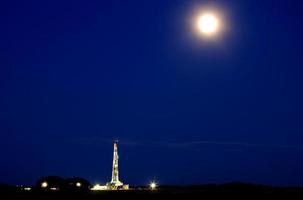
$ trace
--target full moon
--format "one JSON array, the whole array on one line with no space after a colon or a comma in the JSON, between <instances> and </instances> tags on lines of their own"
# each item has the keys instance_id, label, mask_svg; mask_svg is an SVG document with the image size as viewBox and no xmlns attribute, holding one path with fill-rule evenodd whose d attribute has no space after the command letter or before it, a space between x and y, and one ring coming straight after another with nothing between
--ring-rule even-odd
<instances>
[{"instance_id":1,"label":"full moon","mask_svg":"<svg viewBox=\"0 0 303 200\"><path fill-rule=\"evenodd\" d=\"M201 33L208 35L211 35L217 32L219 24L218 18L215 15L211 14L204 14L198 18L198 27Z\"/></svg>"}]
</instances>

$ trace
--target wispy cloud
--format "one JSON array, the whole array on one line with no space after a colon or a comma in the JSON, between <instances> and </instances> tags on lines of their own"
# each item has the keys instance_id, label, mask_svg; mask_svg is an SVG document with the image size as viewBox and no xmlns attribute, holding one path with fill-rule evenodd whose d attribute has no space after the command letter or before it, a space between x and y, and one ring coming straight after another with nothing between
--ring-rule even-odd
<instances>
[{"instance_id":1,"label":"wispy cloud","mask_svg":"<svg viewBox=\"0 0 303 200\"><path fill-rule=\"evenodd\" d=\"M134 147L138 147L165 148L169 148L192 149L197 149L202 148L206 146L220 146L240 149L247 148L256 148L260 149L261 148L282 149L303 150L303 145L276 144L260 143L239 142L235 141L214 141L206 140L184 141L162 140L145 140L126 138L119 138L120 145ZM116 138L106 138L95 136L97 137L87 137L75 138L73 141L80 144L94 145L109 144Z\"/></svg>"},{"instance_id":2,"label":"wispy cloud","mask_svg":"<svg viewBox=\"0 0 303 200\"><path fill-rule=\"evenodd\" d=\"M254 143L238 142L228 141L192 141L190 142L186 142L181 144L187 146L203 145L207 144L212 145L226 145L235 146L252 147L264 147L281 148L285 148L298 149L302 149L302 146L291 145L279 144L272 144Z\"/></svg>"}]
</instances>

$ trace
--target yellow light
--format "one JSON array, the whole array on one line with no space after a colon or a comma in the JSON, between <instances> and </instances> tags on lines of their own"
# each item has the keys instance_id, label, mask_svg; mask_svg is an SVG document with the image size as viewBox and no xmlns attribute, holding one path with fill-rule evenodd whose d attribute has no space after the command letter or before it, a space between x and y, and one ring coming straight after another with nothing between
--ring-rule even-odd
<instances>
[{"instance_id":1,"label":"yellow light","mask_svg":"<svg viewBox=\"0 0 303 200\"><path fill-rule=\"evenodd\" d=\"M77 182L76 185L77 187L81 187L81 183L79 182Z\"/></svg>"},{"instance_id":2,"label":"yellow light","mask_svg":"<svg viewBox=\"0 0 303 200\"><path fill-rule=\"evenodd\" d=\"M108 187L105 185L95 184L91 189L91 190L96 191L104 190L108 190Z\"/></svg>"},{"instance_id":3,"label":"yellow light","mask_svg":"<svg viewBox=\"0 0 303 200\"><path fill-rule=\"evenodd\" d=\"M151 190L155 190L157 187L157 183L153 181L154 182L151 182L149 186Z\"/></svg>"},{"instance_id":4,"label":"yellow light","mask_svg":"<svg viewBox=\"0 0 303 200\"><path fill-rule=\"evenodd\" d=\"M218 31L219 25L219 21L217 17L215 15L211 14L207 13L209 14L205 14L199 17L198 22L198 26L199 30L204 34L209 35L211 35Z\"/></svg>"},{"instance_id":5,"label":"yellow light","mask_svg":"<svg viewBox=\"0 0 303 200\"><path fill-rule=\"evenodd\" d=\"M49 185L48 184L47 182L43 182L41 185L41 187L45 188Z\"/></svg>"}]
</instances>

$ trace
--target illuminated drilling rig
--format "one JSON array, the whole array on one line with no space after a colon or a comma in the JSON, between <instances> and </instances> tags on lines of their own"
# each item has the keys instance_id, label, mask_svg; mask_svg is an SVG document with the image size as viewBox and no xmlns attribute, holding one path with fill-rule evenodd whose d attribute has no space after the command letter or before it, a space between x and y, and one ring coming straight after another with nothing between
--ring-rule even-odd
<instances>
[{"instance_id":1,"label":"illuminated drilling rig","mask_svg":"<svg viewBox=\"0 0 303 200\"><path fill-rule=\"evenodd\" d=\"M119 179L118 161L119 158L118 153L118 142L116 139L113 144L113 158L112 171L112 175L111 182L107 183L107 185L108 189L112 190L121 189L129 189L129 185L124 185Z\"/></svg>"}]
</instances>

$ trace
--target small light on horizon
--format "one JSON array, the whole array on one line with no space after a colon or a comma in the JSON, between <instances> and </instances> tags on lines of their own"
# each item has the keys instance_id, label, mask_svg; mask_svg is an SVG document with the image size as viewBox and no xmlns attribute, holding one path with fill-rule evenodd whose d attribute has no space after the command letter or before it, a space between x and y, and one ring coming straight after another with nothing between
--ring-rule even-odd
<instances>
[{"instance_id":1,"label":"small light on horizon","mask_svg":"<svg viewBox=\"0 0 303 200\"><path fill-rule=\"evenodd\" d=\"M45 188L49 185L48 184L47 182L43 182L41 185L41 187Z\"/></svg>"},{"instance_id":2,"label":"small light on horizon","mask_svg":"<svg viewBox=\"0 0 303 200\"><path fill-rule=\"evenodd\" d=\"M157 183L154 181L152 181L149 185L149 186L151 190L155 190L157 187Z\"/></svg>"},{"instance_id":3,"label":"small light on horizon","mask_svg":"<svg viewBox=\"0 0 303 200\"><path fill-rule=\"evenodd\" d=\"M81 187L81 183L79 182L77 182L76 185L77 187Z\"/></svg>"}]
</instances>

